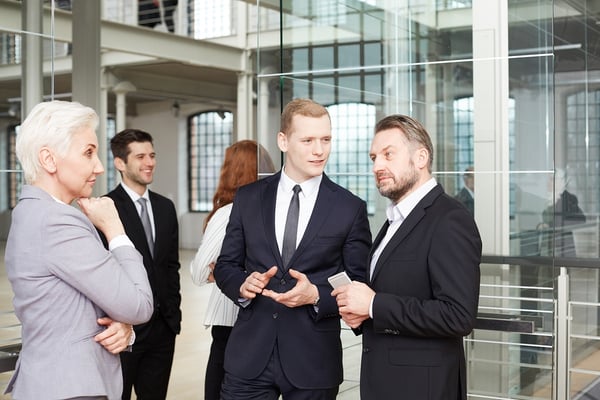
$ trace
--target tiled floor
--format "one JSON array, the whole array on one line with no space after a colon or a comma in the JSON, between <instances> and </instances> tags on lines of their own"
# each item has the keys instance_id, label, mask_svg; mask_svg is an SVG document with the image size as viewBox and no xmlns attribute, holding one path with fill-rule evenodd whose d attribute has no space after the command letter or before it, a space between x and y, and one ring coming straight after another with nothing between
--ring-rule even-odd
<instances>
[{"instance_id":1,"label":"tiled floor","mask_svg":"<svg viewBox=\"0 0 600 400\"><path fill-rule=\"evenodd\" d=\"M180 254L181 270L181 285L183 318L181 335L177 339L176 350L168 395L169 400L203 399L204 372L210 346L210 329L205 329L202 324L205 308L210 292L210 286L197 287L192 283L189 273L189 263L195 252L191 250L182 250ZM360 337L356 337L350 330L343 330L342 335L342 340L344 347L344 368L345 380L340 388L339 400L354 400L359 399L358 390L358 384L360 364ZM11 308L11 291L4 269L4 243L0 243L0 310ZM3 315L0 311L0 327L17 322L13 314ZM19 332L18 328L2 329L1 338L19 337ZM0 374L0 388L3 392L11 373ZM0 400L11 399L8 395L0 396Z\"/></svg>"}]
</instances>

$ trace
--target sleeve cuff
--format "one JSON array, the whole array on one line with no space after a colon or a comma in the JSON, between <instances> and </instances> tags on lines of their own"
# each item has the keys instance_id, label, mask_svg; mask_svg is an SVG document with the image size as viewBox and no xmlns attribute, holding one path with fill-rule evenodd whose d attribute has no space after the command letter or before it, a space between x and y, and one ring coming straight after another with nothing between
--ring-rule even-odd
<instances>
[{"instance_id":1,"label":"sleeve cuff","mask_svg":"<svg viewBox=\"0 0 600 400\"><path fill-rule=\"evenodd\" d=\"M119 247L126 246L135 247L127 235L123 234L124 235L119 235L113 238L109 243L109 251L111 251Z\"/></svg>"},{"instance_id":2,"label":"sleeve cuff","mask_svg":"<svg viewBox=\"0 0 600 400\"><path fill-rule=\"evenodd\" d=\"M241 296L238 300L239 305L243 308L246 308L251 303L251 299L241 298Z\"/></svg>"},{"instance_id":3,"label":"sleeve cuff","mask_svg":"<svg viewBox=\"0 0 600 400\"><path fill-rule=\"evenodd\" d=\"M135 343L136 338L136 334L134 328L133 330L133 326L131 326L131 336L128 345L131 346Z\"/></svg>"},{"instance_id":4,"label":"sleeve cuff","mask_svg":"<svg viewBox=\"0 0 600 400\"><path fill-rule=\"evenodd\" d=\"M373 318L373 308L374 300L375 296L373 296L370 303L369 310L369 316L372 320Z\"/></svg>"}]
</instances>

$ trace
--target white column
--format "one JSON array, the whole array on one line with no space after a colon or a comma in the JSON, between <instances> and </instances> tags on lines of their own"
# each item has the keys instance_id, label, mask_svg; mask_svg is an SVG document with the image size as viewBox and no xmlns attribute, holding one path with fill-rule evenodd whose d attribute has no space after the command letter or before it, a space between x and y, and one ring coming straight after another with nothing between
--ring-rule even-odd
<instances>
[{"instance_id":1,"label":"white column","mask_svg":"<svg viewBox=\"0 0 600 400\"><path fill-rule=\"evenodd\" d=\"M474 105L475 197L475 215L483 241L483 254L509 254L509 142L508 109L509 92L508 63L508 18L507 2L503 0L473 0L473 83Z\"/></svg>"},{"instance_id":2,"label":"white column","mask_svg":"<svg viewBox=\"0 0 600 400\"><path fill-rule=\"evenodd\" d=\"M474 0L472 9L473 31L473 68L474 126L475 216L482 238L484 254L509 254L509 220L509 143L508 120L508 13L506 0ZM499 364L485 369L471 371L471 378L485 383L485 389L493 392L508 393L518 392L520 384L517 380L518 374L519 352L508 352L508 346L488 346L485 356L499 360ZM513 333L483 332L484 338L492 342L511 342ZM511 280L507 269L503 269L499 277L504 285ZM502 288L495 294L508 296L508 289ZM508 301L498 300L497 307L508 306ZM491 375L496 379L485 379Z\"/></svg>"},{"instance_id":3,"label":"white column","mask_svg":"<svg viewBox=\"0 0 600 400\"><path fill-rule=\"evenodd\" d=\"M238 73L237 106L236 117L237 137L238 140L247 139L251 139L255 137L255 129L252 109L253 105L252 92L252 78L251 74L245 73Z\"/></svg>"},{"instance_id":4,"label":"white column","mask_svg":"<svg viewBox=\"0 0 600 400\"><path fill-rule=\"evenodd\" d=\"M116 132L119 132L126 128L126 109L127 105L126 100L126 94L129 92L135 91L136 87L128 81L119 82L119 83L113 87L113 91L116 97L116 113L115 118Z\"/></svg>"}]
</instances>

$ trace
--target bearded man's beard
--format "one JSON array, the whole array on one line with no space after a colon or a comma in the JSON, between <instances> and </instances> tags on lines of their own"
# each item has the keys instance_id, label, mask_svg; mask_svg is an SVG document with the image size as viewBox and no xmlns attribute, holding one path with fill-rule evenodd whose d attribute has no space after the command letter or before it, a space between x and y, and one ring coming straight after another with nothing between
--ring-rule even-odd
<instances>
[{"instance_id":1,"label":"bearded man's beard","mask_svg":"<svg viewBox=\"0 0 600 400\"><path fill-rule=\"evenodd\" d=\"M397 203L402 198L415 186L419 179L417 171L411 163L410 171L405 174L405 176L401 177L398 181L394 180L394 184L389 187L378 187L380 194L385 197L390 199L392 202Z\"/></svg>"}]
</instances>

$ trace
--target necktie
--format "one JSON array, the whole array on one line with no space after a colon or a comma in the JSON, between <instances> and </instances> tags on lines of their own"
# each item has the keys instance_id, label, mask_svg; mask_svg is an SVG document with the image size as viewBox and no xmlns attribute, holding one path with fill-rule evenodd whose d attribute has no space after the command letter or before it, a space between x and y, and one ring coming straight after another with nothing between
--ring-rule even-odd
<instances>
[{"instance_id":1,"label":"necktie","mask_svg":"<svg viewBox=\"0 0 600 400\"><path fill-rule=\"evenodd\" d=\"M301 190L300 184L293 187L293 195L288 210L284 231L282 250L283 267L287 269L287 265L292 256L295 251L296 247L298 223L299 209L299 193Z\"/></svg>"},{"instance_id":2,"label":"necktie","mask_svg":"<svg viewBox=\"0 0 600 400\"><path fill-rule=\"evenodd\" d=\"M146 204L147 200L144 198L138 198L138 202L141 206L140 218L143 226L150 252L153 257L154 240L153 239L151 224L147 210L147 206Z\"/></svg>"}]
</instances>

